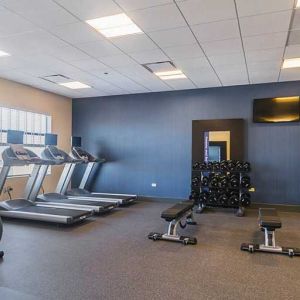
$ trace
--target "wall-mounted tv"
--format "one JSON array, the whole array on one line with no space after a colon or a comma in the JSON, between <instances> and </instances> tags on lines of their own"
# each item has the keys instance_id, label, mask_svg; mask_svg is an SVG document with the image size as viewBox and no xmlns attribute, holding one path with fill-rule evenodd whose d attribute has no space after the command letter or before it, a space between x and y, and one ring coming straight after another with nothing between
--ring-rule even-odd
<instances>
[{"instance_id":1,"label":"wall-mounted tv","mask_svg":"<svg viewBox=\"0 0 300 300\"><path fill-rule=\"evenodd\" d=\"M292 97L265 98L263 99L254 99L253 106L253 122L260 123L268 123L291 122L300 122L300 101L299 96L294 96Z\"/></svg>"}]
</instances>

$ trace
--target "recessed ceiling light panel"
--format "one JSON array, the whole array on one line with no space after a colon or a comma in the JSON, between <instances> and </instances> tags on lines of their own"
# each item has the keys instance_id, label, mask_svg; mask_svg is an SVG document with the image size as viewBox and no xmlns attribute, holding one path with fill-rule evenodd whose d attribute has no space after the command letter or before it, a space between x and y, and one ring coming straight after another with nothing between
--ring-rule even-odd
<instances>
[{"instance_id":1,"label":"recessed ceiling light panel","mask_svg":"<svg viewBox=\"0 0 300 300\"><path fill-rule=\"evenodd\" d=\"M181 79L183 79L187 78L185 74L182 73L180 74L165 76L159 76L160 79L165 80Z\"/></svg>"},{"instance_id":2,"label":"recessed ceiling light panel","mask_svg":"<svg viewBox=\"0 0 300 300\"><path fill-rule=\"evenodd\" d=\"M300 0L297 0L296 7L296 8L300 8Z\"/></svg>"},{"instance_id":3,"label":"recessed ceiling light panel","mask_svg":"<svg viewBox=\"0 0 300 300\"><path fill-rule=\"evenodd\" d=\"M105 17L88 20L85 22L94 28L106 37L109 38L128 35L135 34L139 34L144 32L125 14L123 13L119 14Z\"/></svg>"},{"instance_id":4,"label":"recessed ceiling light panel","mask_svg":"<svg viewBox=\"0 0 300 300\"><path fill-rule=\"evenodd\" d=\"M72 89L84 89L91 88L90 86L77 81L75 81L71 82L59 83L59 85Z\"/></svg>"},{"instance_id":5,"label":"recessed ceiling light panel","mask_svg":"<svg viewBox=\"0 0 300 300\"><path fill-rule=\"evenodd\" d=\"M9 56L10 56L10 54L6 52L0 50L0 57Z\"/></svg>"},{"instance_id":6,"label":"recessed ceiling light panel","mask_svg":"<svg viewBox=\"0 0 300 300\"><path fill-rule=\"evenodd\" d=\"M284 59L283 66L282 64L282 69L292 68L296 68L300 67L300 58L292 58L290 59Z\"/></svg>"}]
</instances>

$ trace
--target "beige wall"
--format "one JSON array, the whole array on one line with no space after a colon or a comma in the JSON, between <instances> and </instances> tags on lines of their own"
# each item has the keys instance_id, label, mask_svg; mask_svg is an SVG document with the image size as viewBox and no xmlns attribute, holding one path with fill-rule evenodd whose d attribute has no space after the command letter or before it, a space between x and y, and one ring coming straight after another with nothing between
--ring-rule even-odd
<instances>
[{"instance_id":1,"label":"beige wall","mask_svg":"<svg viewBox=\"0 0 300 300\"><path fill-rule=\"evenodd\" d=\"M72 102L69 98L50 93L11 81L5 80L0 78L0 106L15 108L36 112L48 114L52 116L52 132L58 134L58 143L59 147L69 152L70 148L70 141L72 126ZM27 180L27 177L16 178L8 179L6 185L12 186L14 190L13 193L13 197L21 197L23 193L25 184ZM58 179L61 171L61 167L52 167L52 174L47 177L43 186L46 191L54 191ZM2 195L0 199L5 199L8 195Z\"/></svg>"}]
</instances>

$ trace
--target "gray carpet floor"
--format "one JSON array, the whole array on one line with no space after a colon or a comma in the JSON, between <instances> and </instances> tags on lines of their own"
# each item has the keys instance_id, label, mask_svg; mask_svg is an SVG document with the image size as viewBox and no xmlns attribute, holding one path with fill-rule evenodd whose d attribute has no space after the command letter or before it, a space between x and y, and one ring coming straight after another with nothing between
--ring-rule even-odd
<instances>
[{"instance_id":1,"label":"gray carpet floor","mask_svg":"<svg viewBox=\"0 0 300 300\"><path fill-rule=\"evenodd\" d=\"M60 227L46 224L16 221L5 221L3 239L0 246L5 252L5 258L0 265L0 300L39 299L70 299L74 300L91 299L248 299L300 299L300 256L291 259L287 256L259 253L251 254L240 251L240 243L254 240L262 242L263 234L257 230L257 210L248 210L245 218L236 218L230 210L207 210L204 214L196 215L197 226L191 226L183 233L197 237L199 243L195 246L184 246L180 244L161 241L154 242L147 239L147 234L151 231L165 232L167 223L160 218L161 211L171 205L168 203L144 201L126 208L121 208L106 216L95 218L78 226L70 227ZM300 213L280 212L284 227L278 231L277 238L279 243L285 246L300 246Z\"/></svg>"}]
</instances>

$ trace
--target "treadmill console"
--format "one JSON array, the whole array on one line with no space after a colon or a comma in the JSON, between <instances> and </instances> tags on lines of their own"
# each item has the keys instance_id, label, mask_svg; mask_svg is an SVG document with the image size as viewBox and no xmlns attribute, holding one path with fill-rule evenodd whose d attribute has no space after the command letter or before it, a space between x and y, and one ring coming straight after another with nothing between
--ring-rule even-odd
<instances>
[{"instance_id":1,"label":"treadmill console","mask_svg":"<svg viewBox=\"0 0 300 300\"><path fill-rule=\"evenodd\" d=\"M77 157L83 160L88 161L89 159L89 155L90 157L89 153L88 153L81 148L79 147L73 147L73 151L74 151Z\"/></svg>"},{"instance_id":2,"label":"treadmill console","mask_svg":"<svg viewBox=\"0 0 300 300\"><path fill-rule=\"evenodd\" d=\"M10 147L13 153L16 157L17 159L22 160L30 160L31 158L29 154L25 148L21 145L12 144L11 146L10 144Z\"/></svg>"},{"instance_id":3,"label":"treadmill console","mask_svg":"<svg viewBox=\"0 0 300 300\"><path fill-rule=\"evenodd\" d=\"M58 148L54 146L47 146L47 148L52 157L56 160L64 160L64 157Z\"/></svg>"}]
</instances>

